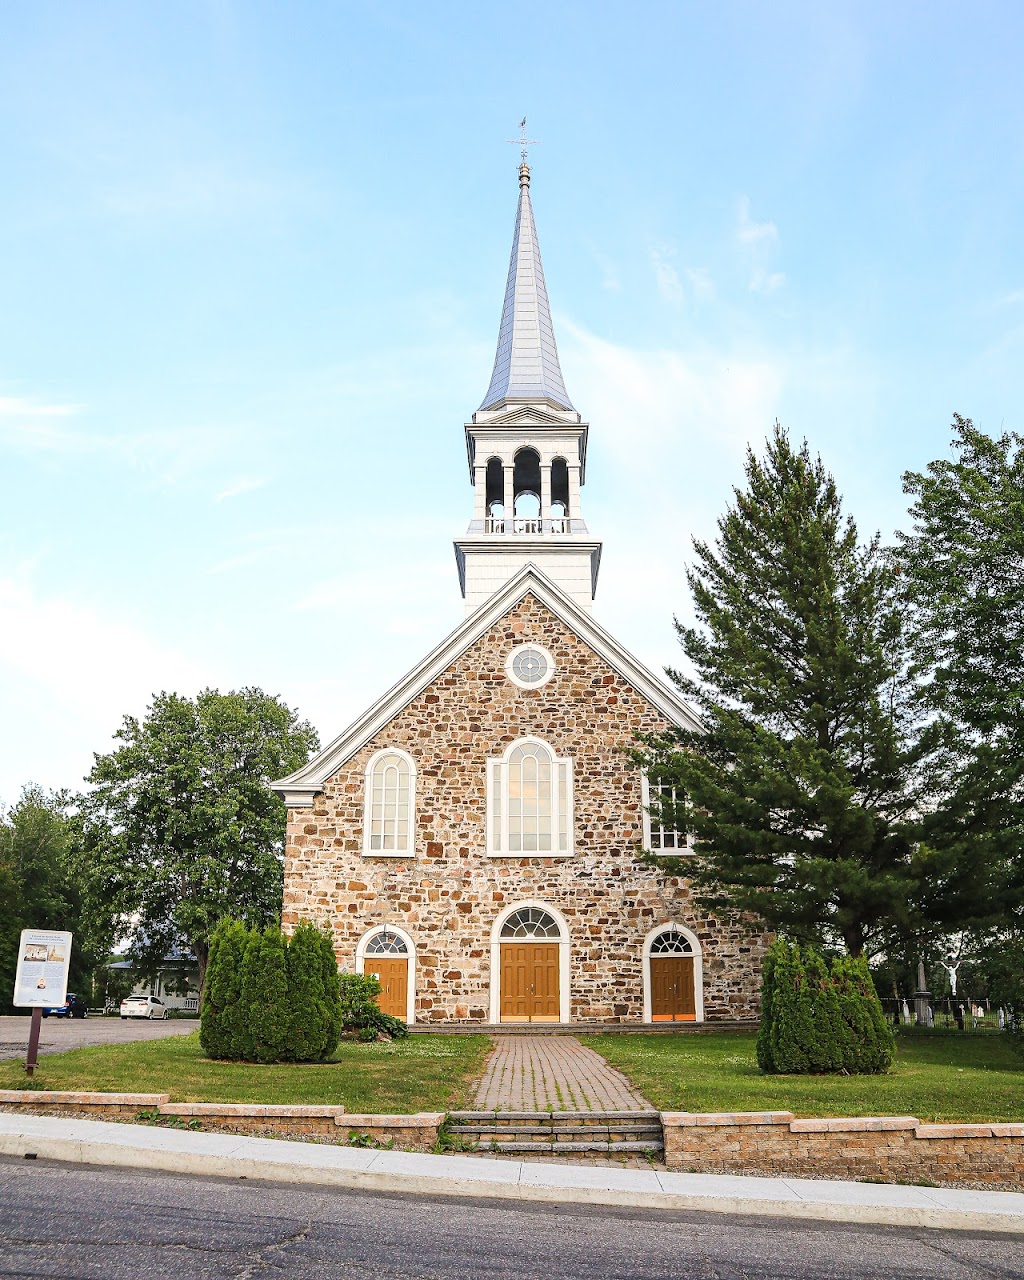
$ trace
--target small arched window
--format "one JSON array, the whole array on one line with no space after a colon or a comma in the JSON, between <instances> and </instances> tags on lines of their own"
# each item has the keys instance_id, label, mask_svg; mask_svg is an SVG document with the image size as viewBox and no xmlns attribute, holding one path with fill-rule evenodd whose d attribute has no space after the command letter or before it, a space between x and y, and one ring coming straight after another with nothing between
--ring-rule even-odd
<instances>
[{"instance_id":1,"label":"small arched window","mask_svg":"<svg viewBox=\"0 0 1024 1280\"><path fill-rule=\"evenodd\" d=\"M413 853L414 825L414 792L415 772L411 759L403 752L392 749L380 752L372 757L367 767L363 854L382 856L408 856Z\"/></svg>"},{"instance_id":2,"label":"small arched window","mask_svg":"<svg viewBox=\"0 0 1024 1280\"><path fill-rule=\"evenodd\" d=\"M491 855L566 856L572 853L572 760L558 758L545 743L537 739L524 739L512 745L502 758L488 761L488 848Z\"/></svg>"}]
</instances>

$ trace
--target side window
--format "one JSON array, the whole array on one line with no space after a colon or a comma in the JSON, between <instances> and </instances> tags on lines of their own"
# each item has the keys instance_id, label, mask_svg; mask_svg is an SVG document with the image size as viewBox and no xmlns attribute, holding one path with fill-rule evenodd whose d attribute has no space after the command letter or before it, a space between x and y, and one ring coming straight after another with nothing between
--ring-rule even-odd
<instances>
[{"instance_id":1,"label":"side window","mask_svg":"<svg viewBox=\"0 0 1024 1280\"><path fill-rule=\"evenodd\" d=\"M363 847L363 855L390 856L411 856L414 852L414 795L415 771L411 757L393 748L376 753L367 765Z\"/></svg>"},{"instance_id":2,"label":"side window","mask_svg":"<svg viewBox=\"0 0 1024 1280\"><path fill-rule=\"evenodd\" d=\"M671 784L649 779L645 773L642 778L644 816L643 825L643 846L654 853L688 854L694 852L692 838L685 829L686 798L684 793Z\"/></svg>"},{"instance_id":3,"label":"side window","mask_svg":"<svg viewBox=\"0 0 1024 1280\"><path fill-rule=\"evenodd\" d=\"M490 855L566 856L572 853L573 821L572 772L571 760L557 758L546 744L535 738L516 742L501 758L488 761L487 770L488 817L487 822L487 845Z\"/></svg>"}]
</instances>

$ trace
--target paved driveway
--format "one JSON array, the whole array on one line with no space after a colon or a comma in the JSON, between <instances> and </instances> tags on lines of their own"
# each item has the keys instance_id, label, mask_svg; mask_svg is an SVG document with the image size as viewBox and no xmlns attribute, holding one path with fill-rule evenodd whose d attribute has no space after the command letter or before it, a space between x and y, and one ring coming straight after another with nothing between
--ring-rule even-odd
<instances>
[{"instance_id":1,"label":"paved driveway","mask_svg":"<svg viewBox=\"0 0 1024 1280\"><path fill-rule=\"evenodd\" d=\"M67 1019L51 1017L43 1019L40 1042L40 1054L50 1054L90 1045L116 1044L186 1034L198 1028L198 1019L172 1019L155 1021L92 1016L84 1019ZM2 1016L0 1020L0 1059L24 1058L26 1054L31 1016Z\"/></svg>"}]
</instances>

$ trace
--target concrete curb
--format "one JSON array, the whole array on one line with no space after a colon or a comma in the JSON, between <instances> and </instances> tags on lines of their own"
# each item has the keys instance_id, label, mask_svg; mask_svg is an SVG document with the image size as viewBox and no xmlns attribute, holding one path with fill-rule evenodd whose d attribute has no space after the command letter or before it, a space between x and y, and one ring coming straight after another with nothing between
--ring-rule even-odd
<instances>
[{"instance_id":1,"label":"concrete curb","mask_svg":"<svg viewBox=\"0 0 1024 1280\"><path fill-rule=\"evenodd\" d=\"M648 1210L697 1211L794 1219L1024 1234L1024 1194L725 1175L700 1175L507 1161L489 1161L462 1155L426 1155L301 1143L212 1133L196 1133L98 1121L0 1114L0 1155L23 1157L28 1154L62 1162L385 1192L567 1204L584 1204Z\"/></svg>"}]
</instances>

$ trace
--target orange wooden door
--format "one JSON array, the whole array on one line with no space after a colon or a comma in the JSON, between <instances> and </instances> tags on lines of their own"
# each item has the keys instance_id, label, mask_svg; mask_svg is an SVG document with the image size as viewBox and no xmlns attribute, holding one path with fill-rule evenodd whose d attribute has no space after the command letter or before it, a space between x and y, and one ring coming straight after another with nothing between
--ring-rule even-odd
<instances>
[{"instance_id":1,"label":"orange wooden door","mask_svg":"<svg viewBox=\"0 0 1024 1280\"><path fill-rule=\"evenodd\" d=\"M678 1020L695 1020L696 1011L693 957L676 956L651 957L651 1015L653 1021Z\"/></svg>"},{"instance_id":2,"label":"orange wooden door","mask_svg":"<svg viewBox=\"0 0 1024 1280\"><path fill-rule=\"evenodd\" d=\"M405 1021L407 1017L408 975L408 961L404 959L375 957L364 962L364 973L376 975L381 984L381 991L376 999L383 1012Z\"/></svg>"},{"instance_id":3,"label":"orange wooden door","mask_svg":"<svg viewBox=\"0 0 1024 1280\"><path fill-rule=\"evenodd\" d=\"M559 1021L559 947L557 943L510 943L501 943L500 1004L501 1021Z\"/></svg>"}]
</instances>

